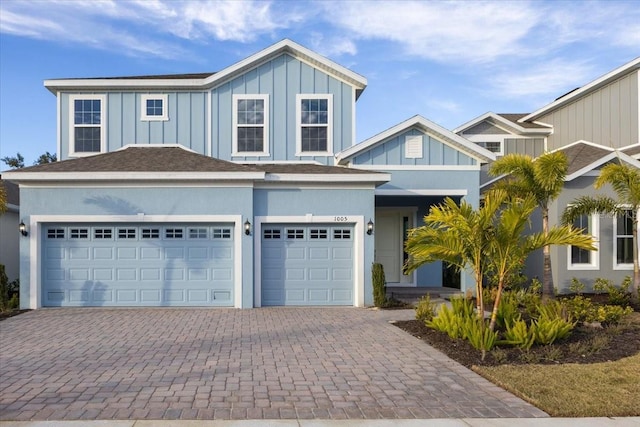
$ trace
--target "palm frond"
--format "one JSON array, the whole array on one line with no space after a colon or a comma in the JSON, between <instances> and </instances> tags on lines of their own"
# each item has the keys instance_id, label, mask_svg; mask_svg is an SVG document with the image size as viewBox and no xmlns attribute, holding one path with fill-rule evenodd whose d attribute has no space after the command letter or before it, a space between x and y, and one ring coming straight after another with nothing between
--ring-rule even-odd
<instances>
[{"instance_id":1,"label":"palm frond","mask_svg":"<svg viewBox=\"0 0 640 427\"><path fill-rule=\"evenodd\" d=\"M601 214L610 215L614 216L620 214L622 211L617 201L609 197L603 196L583 196L576 199L564 209L561 220L562 224L572 224L575 220L584 215Z\"/></svg>"},{"instance_id":2,"label":"palm frond","mask_svg":"<svg viewBox=\"0 0 640 427\"><path fill-rule=\"evenodd\" d=\"M610 184L618 196L621 203L631 204L636 207L640 205L640 170L629 165L623 164L609 163L602 168L599 176L594 183L594 188L600 188L606 184Z\"/></svg>"}]
</instances>

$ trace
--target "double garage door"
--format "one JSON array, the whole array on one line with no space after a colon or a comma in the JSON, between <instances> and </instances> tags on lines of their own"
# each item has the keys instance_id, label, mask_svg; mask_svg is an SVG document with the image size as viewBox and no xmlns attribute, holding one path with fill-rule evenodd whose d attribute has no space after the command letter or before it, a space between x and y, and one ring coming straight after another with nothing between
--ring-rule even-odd
<instances>
[{"instance_id":1,"label":"double garage door","mask_svg":"<svg viewBox=\"0 0 640 427\"><path fill-rule=\"evenodd\" d=\"M42 266L43 306L233 306L234 294L233 246L234 232L232 224L154 224L52 224L44 226Z\"/></svg>"},{"instance_id":2,"label":"double garage door","mask_svg":"<svg viewBox=\"0 0 640 427\"><path fill-rule=\"evenodd\" d=\"M352 226L347 225L317 224L312 225L302 224L263 224L261 240L261 302L263 306L286 305L352 305L354 301L354 235Z\"/></svg>"}]
</instances>

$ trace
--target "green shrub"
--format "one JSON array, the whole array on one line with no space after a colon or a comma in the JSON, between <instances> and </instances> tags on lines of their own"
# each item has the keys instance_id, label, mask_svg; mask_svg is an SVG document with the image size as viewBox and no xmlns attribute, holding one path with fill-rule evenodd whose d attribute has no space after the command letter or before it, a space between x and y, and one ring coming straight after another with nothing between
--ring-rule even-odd
<instances>
[{"instance_id":1,"label":"green shrub","mask_svg":"<svg viewBox=\"0 0 640 427\"><path fill-rule=\"evenodd\" d=\"M417 303L415 309L416 312L415 317L418 320L425 322L432 319L435 315L437 305L431 299L429 293L420 298Z\"/></svg>"},{"instance_id":2,"label":"green shrub","mask_svg":"<svg viewBox=\"0 0 640 427\"><path fill-rule=\"evenodd\" d=\"M512 345L524 350L529 350L535 342L535 337L533 333L533 329L528 327L527 323L522 320L518 320L509 325L508 323L504 334L505 340L502 342L509 345Z\"/></svg>"},{"instance_id":3,"label":"green shrub","mask_svg":"<svg viewBox=\"0 0 640 427\"><path fill-rule=\"evenodd\" d=\"M445 304L442 304L436 316L431 320L425 322L426 326L431 328L448 334L453 339L464 338L464 325L465 319L457 314Z\"/></svg>"},{"instance_id":4,"label":"green shrub","mask_svg":"<svg viewBox=\"0 0 640 427\"><path fill-rule=\"evenodd\" d=\"M486 352L491 350L495 346L498 337L498 333L494 331L491 331L484 319L479 319L476 317L470 317L465 319L463 326L463 337L475 348L482 352L482 360L484 360L486 356Z\"/></svg>"},{"instance_id":5,"label":"green shrub","mask_svg":"<svg viewBox=\"0 0 640 427\"><path fill-rule=\"evenodd\" d=\"M569 288L570 291L575 294L580 295L582 294L585 288L585 285L576 278L574 276L571 281Z\"/></svg>"},{"instance_id":6,"label":"green shrub","mask_svg":"<svg viewBox=\"0 0 640 427\"><path fill-rule=\"evenodd\" d=\"M381 307L385 305L386 299L386 284L384 270L383 265L379 263L372 263L372 277L374 304L377 307Z\"/></svg>"},{"instance_id":7,"label":"green shrub","mask_svg":"<svg viewBox=\"0 0 640 427\"><path fill-rule=\"evenodd\" d=\"M483 303L487 306L493 306L494 303L496 298L497 293L497 289L493 288L483 287L482 291L483 297Z\"/></svg>"},{"instance_id":8,"label":"green shrub","mask_svg":"<svg viewBox=\"0 0 640 427\"><path fill-rule=\"evenodd\" d=\"M631 278L627 275L619 287L616 287L611 280L601 278L595 279L594 288L597 292L608 292L608 303L612 305L627 306L630 304L631 296L629 289L632 282Z\"/></svg>"},{"instance_id":9,"label":"green shrub","mask_svg":"<svg viewBox=\"0 0 640 427\"><path fill-rule=\"evenodd\" d=\"M615 324L619 323L622 318L632 313L633 309L630 307L624 307L617 305L605 305L596 307L596 320L602 323L611 324Z\"/></svg>"},{"instance_id":10,"label":"green shrub","mask_svg":"<svg viewBox=\"0 0 640 427\"><path fill-rule=\"evenodd\" d=\"M561 301L555 300L551 300L547 302L537 306L537 314L532 317L539 318L545 318L553 320L557 318L560 319L567 320L571 317L566 306Z\"/></svg>"},{"instance_id":11,"label":"green shrub","mask_svg":"<svg viewBox=\"0 0 640 427\"><path fill-rule=\"evenodd\" d=\"M514 293L510 291L504 293L499 304L496 319L496 323L500 329L505 329L509 325L513 324L513 323L521 318L519 309L519 305Z\"/></svg>"},{"instance_id":12,"label":"green shrub","mask_svg":"<svg viewBox=\"0 0 640 427\"><path fill-rule=\"evenodd\" d=\"M608 324L616 324L620 322L622 318L634 312L631 307L624 307L616 305L597 305L587 298L579 295L565 300L564 301L571 318L577 321L589 323L594 322L598 322Z\"/></svg>"},{"instance_id":13,"label":"green shrub","mask_svg":"<svg viewBox=\"0 0 640 427\"><path fill-rule=\"evenodd\" d=\"M558 340L561 340L567 337L573 329L575 325L574 323L559 317L553 318L545 316L541 316L538 320L534 320L530 325L535 343L543 345L549 345Z\"/></svg>"},{"instance_id":14,"label":"green shrub","mask_svg":"<svg viewBox=\"0 0 640 427\"><path fill-rule=\"evenodd\" d=\"M474 301L470 298L458 296L453 296L450 300L453 312L463 318L467 318L474 317Z\"/></svg>"},{"instance_id":15,"label":"green shrub","mask_svg":"<svg viewBox=\"0 0 640 427\"><path fill-rule=\"evenodd\" d=\"M18 308L19 304L19 281L15 280L10 283L6 274L5 267L3 264L0 264L0 311L6 311Z\"/></svg>"}]
</instances>

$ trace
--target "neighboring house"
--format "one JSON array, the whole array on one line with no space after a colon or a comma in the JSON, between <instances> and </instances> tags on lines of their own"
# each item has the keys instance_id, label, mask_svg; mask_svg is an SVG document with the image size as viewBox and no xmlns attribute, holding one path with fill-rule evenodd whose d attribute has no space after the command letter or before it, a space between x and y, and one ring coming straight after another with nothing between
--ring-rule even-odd
<instances>
[{"instance_id":1,"label":"neighboring house","mask_svg":"<svg viewBox=\"0 0 640 427\"><path fill-rule=\"evenodd\" d=\"M18 185L0 178L0 186L4 187L7 197L7 211L4 213L0 213L0 264L3 264L9 281L15 280L19 278L20 259L19 254L20 253L19 246L19 233L18 229L20 221L19 216L19 208L20 202Z\"/></svg>"},{"instance_id":2,"label":"neighboring house","mask_svg":"<svg viewBox=\"0 0 640 427\"><path fill-rule=\"evenodd\" d=\"M4 173L21 187L21 217L27 225L28 236L21 239L21 303L24 308L48 306L226 306L242 308L276 305L341 305L362 306L372 304L371 265L376 259L385 265L389 282L409 286L442 286L444 271L438 262L406 277L400 269L405 258L402 242L406 229L420 224L428 205L450 196L479 204L480 165L496 158L492 153L421 117L414 117L360 144L355 144L355 103L367 84L365 78L291 41L286 39L217 73L133 77L47 80L44 85L58 98L58 162ZM462 290L475 288L470 276L462 276Z\"/></svg>"},{"instance_id":3,"label":"neighboring house","mask_svg":"<svg viewBox=\"0 0 640 427\"><path fill-rule=\"evenodd\" d=\"M601 167L610 162L622 162L640 169L640 57L632 61L581 87L530 114L503 114L487 113L455 129L456 133L495 152L497 156L515 152L536 157L546 151L563 150L568 157L569 165L565 188L560 196L550 208L550 225L558 224L564 208L579 196L590 194L605 194L616 198L611 188L604 188L597 192L592 187ZM596 237L598 251L586 251L571 247L552 247L553 282L560 292L566 292L574 277L591 287L597 278L611 279L617 284L633 273L632 257L631 224L629 219L594 215L574 223ZM526 273L529 277L542 277L542 254L536 253L528 261ZM484 174L482 191L486 191L494 180Z\"/></svg>"}]
</instances>

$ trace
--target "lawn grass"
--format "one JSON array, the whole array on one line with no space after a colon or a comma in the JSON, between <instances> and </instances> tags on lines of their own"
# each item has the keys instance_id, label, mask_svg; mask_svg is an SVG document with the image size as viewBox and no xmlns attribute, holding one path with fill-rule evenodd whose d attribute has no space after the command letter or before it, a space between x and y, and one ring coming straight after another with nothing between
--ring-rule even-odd
<instances>
[{"instance_id":1,"label":"lawn grass","mask_svg":"<svg viewBox=\"0 0 640 427\"><path fill-rule=\"evenodd\" d=\"M509 391L528 401L554 417L603 417L640 416L640 353L617 361L591 364L539 365L506 365L491 367L473 367L476 372Z\"/></svg>"}]
</instances>

